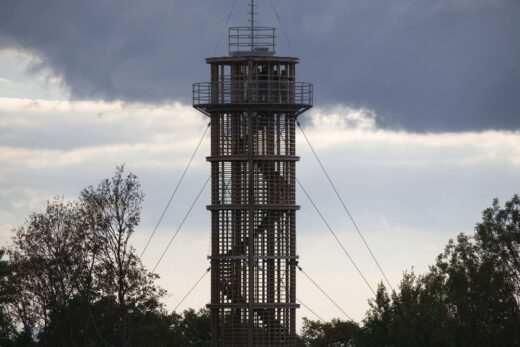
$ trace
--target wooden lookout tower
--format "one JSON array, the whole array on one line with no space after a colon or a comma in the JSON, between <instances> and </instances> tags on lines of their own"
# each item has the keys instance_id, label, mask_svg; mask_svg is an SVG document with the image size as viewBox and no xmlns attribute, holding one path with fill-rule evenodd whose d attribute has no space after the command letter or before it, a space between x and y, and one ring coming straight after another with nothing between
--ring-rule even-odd
<instances>
[{"instance_id":1,"label":"wooden lookout tower","mask_svg":"<svg viewBox=\"0 0 520 347\"><path fill-rule=\"evenodd\" d=\"M211 122L211 156L207 158L211 165L211 203L208 207L211 213L212 252L210 256L211 266L211 300L208 306L211 313L212 346L294 346L296 341L296 270L298 256L296 252L296 212L299 208L295 199L295 165L298 160L295 148L295 129L297 117L313 106L313 84L297 82L296 69L299 58L276 56L276 28L255 26L255 3L251 0L250 27L229 27L229 56L206 58L211 70L211 81L193 84L193 106L208 116Z\"/></svg>"}]
</instances>

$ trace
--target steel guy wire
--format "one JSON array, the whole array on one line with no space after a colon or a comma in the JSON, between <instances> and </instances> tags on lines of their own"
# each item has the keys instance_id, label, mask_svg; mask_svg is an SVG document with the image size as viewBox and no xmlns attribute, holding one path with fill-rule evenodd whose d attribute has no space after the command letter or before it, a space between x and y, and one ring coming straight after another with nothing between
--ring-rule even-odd
<instances>
[{"instance_id":1,"label":"steel guy wire","mask_svg":"<svg viewBox=\"0 0 520 347\"><path fill-rule=\"evenodd\" d=\"M278 22L285 36L288 43L290 49L293 55L296 56L296 54L292 44L288 35L276 9L274 5L273 0L270 0L270 3Z\"/></svg>"},{"instance_id":2,"label":"steel guy wire","mask_svg":"<svg viewBox=\"0 0 520 347\"><path fill-rule=\"evenodd\" d=\"M296 298L297 302L298 302L303 306L309 311L313 314L320 320L324 322L326 321L308 306L304 303L298 298Z\"/></svg>"},{"instance_id":3,"label":"steel guy wire","mask_svg":"<svg viewBox=\"0 0 520 347\"><path fill-rule=\"evenodd\" d=\"M297 183L309 200L327 227L350 261L354 266L359 274L375 296L376 293L370 284L357 265L335 233L318 208L310 196L304 188L299 180L296 178Z\"/></svg>"},{"instance_id":4,"label":"steel guy wire","mask_svg":"<svg viewBox=\"0 0 520 347\"><path fill-rule=\"evenodd\" d=\"M206 135L211 123L208 124L192 155L172 194L169 199L161 215L154 228L152 233L148 239L146 244L144 248L139 257L141 259L146 251L159 226L163 219L172 201L190 166L200 146Z\"/></svg>"},{"instance_id":5,"label":"steel guy wire","mask_svg":"<svg viewBox=\"0 0 520 347\"><path fill-rule=\"evenodd\" d=\"M296 296L296 301L298 302L318 318L319 320L324 321L318 314L297 297ZM284 272L280 279L282 286L285 286L285 282L284 279L286 277L286 273Z\"/></svg>"},{"instance_id":6,"label":"steel guy wire","mask_svg":"<svg viewBox=\"0 0 520 347\"><path fill-rule=\"evenodd\" d=\"M296 267L300 270L298 271L302 272L319 290L337 307L349 320L353 321L353 319L336 303L320 286L299 266Z\"/></svg>"},{"instance_id":7,"label":"steel guy wire","mask_svg":"<svg viewBox=\"0 0 520 347\"><path fill-rule=\"evenodd\" d=\"M175 312L177 309L191 293L197 286L202 280L209 272L211 269L211 267L208 267L203 274L197 281L193 286L185 295L173 310Z\"/></svg>"},{"instance_id":8,"label":"steel guy wire","mask_svg":"<svg viewBox=\"0 0 520 347\"><path fill-rule=\"evenodd\" d=\"M381 266L360 230L352 215L346 206L337 189L325 168L317 153L312 145L309 140L299 122L296 122L301 132L310 148L323 172L335 193L347 215L355 228L357 232L378 268L389 286L392 290L394 290L391 284Z\"/></svg>"},{"instance_id":9,"label":"steel guy wire","mask_svg":"<svg viewBox=\"0 0 520 347\"><path fill-rule=\"evenodd\" d=\"M183 225L187 219L196 203L202 194L205 188L210 180L211 176L209 176L206 180L202 188L199 192L179 225L176 231L170 240L168 244L157 262L152 271L153 274L160 263L174 240L181 229Z\"/></svg>"},{"instance_id":10,"label":"steel guy wire","mask_svg":"<svg viewBox=\"0 0 520 347\"><path fill-rule=\"evenodd\" d=\"M229 22L233 12L237 4L238 0L235 0L229 13L226 21L220 34L214 49L213 54L214 55L215 55L221 40L227 26Z\"/></svg>"}]
</instances>

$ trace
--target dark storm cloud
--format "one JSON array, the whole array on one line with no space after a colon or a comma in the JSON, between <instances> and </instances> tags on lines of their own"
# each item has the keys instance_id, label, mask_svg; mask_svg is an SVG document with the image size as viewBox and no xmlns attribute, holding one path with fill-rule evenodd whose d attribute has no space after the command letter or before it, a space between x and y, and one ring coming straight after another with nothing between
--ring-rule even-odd
<instances>
[{"instance_id":1,"label":"dark storm cloud","mask_svg":"<svg viewBox=\"0 0 520 347\"><path fill-rule=\"evenodd\" d=\"M513 0L399 0L390 1L368 0L277 0L276 4L297 54L303 58L299 78L316 82L316 104L323 105L339 103L370 108L377 112L379 125L417 131L447 131L520 128L520 2ZM164 0L130 1L114 0L64 1L1 0L0 5L0 45L16 44L41 56L44 65L63 78L74 98L158 102L174 100L190 101L191 82L209 79L209 72L202 58L211 55L233 0ZM259 0L262 24L274 24L275 19L268 0ZM230 24L246 24L246 0L240 0ZM291 54L283 34L279 30L280 54ZM224 51L227 38L223 37L217 55Z\"/></svg>"}]
</instances>

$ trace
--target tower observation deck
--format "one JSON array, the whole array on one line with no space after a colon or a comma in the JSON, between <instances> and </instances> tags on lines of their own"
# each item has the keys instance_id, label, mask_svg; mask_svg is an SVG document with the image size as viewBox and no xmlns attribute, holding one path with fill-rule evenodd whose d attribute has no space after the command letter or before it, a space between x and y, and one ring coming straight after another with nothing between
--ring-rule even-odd
<instances>
[{"instance_id":1,"label":"tower observation deck","mask_svg":"<svg viewBox=\"0 0 520 347\"><path fill-rule=\"evenodd\" d=\"M298 208L295 198L295 165L298 160L295 149L295 127L297 117L313 106L313 84L296 82L296 68L299 58L276 56L276 29L254 26L254 1L251 10L251 27L229 27L229 56L206 58L211 70L211 81L193 84L193 106L208 116L211 122L211 156L207 158L211 165L211 204L207 207L211 212L212 251L210 256L211 266L211 300L208 305L211 315L212 346L294 346L296 341L296 269L297 264L295 215Z\"/></svg>"}]
</instances>

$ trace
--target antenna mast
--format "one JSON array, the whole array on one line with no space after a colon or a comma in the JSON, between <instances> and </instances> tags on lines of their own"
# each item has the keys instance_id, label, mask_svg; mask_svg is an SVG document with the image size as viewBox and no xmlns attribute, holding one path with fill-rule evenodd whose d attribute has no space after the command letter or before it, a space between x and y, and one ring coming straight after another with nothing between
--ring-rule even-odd
<instances>
[{"instance_id":1,"label":"antenna mast","mask_svg":"<svg viewBox=\"0 0 520 347\"><path fill-rule=\"evenodd\" d=\"M253 51L254 43L254 32L255 16L256 12L255 11L255 1L253 0L251 0L250 7L250 16L251 16L250 20L251 26L251 36L250 40L251 47L251 51Z\"/></svg>"}]
</instances>

